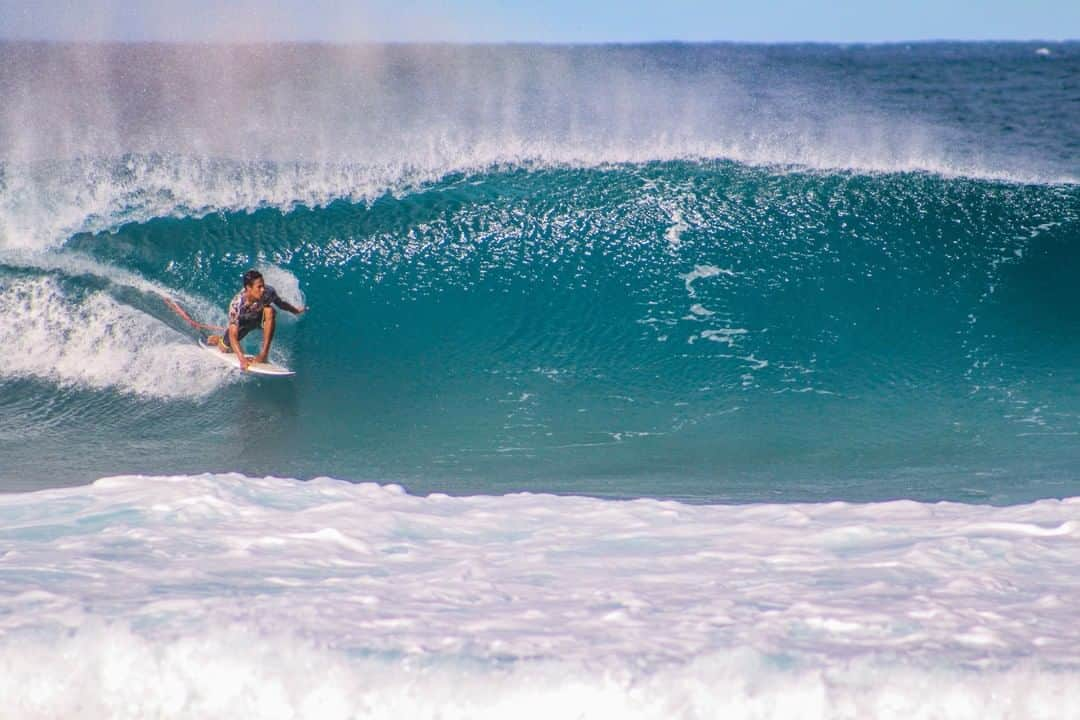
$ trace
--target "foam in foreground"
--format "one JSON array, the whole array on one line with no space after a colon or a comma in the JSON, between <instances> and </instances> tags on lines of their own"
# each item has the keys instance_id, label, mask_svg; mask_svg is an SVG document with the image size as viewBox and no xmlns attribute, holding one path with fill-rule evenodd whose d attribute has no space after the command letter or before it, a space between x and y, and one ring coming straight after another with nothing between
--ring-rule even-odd
<instances>
[{"instance_id":1,"label":"foam in foreground","mask_svg":"<svg viewBox=\"0 0 1080 720\"><path fill-rule=\"evenodd\" d=\"M190 477L113 477L84 487L0 496L0 688L5 717L334 718L372 717L701 718L709 717L900 718L1080 717L1080 638L1075 590L1080 582L1080 498L1005 507L915 503L694 506L655 500L618 501L544 495L414 497L395 486L203 474Z\"/></svg>"}]
</instances>

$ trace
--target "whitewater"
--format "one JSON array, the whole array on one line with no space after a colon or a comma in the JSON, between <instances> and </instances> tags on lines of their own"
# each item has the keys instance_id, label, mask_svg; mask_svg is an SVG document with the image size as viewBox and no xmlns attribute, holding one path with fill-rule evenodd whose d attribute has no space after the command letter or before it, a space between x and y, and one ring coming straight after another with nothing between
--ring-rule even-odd
<instances>
[{"instance_id":1,"label":"whitewater","mask_svg":"<svg viewBox=\"0 0 1080 720\"><path fill-rule=\"evenodd\" d=\"M1080 114L1075 112L1080 46L1069 42L885 45L425 46L0 44L0 523L0 693L6 718L176 718L613 718L1080 718L1077 617L1080 585L1080 319L1074 303L1080 232ZM200 352L196 333L164 300L214 326L251 266L305 315L281 314L272 357L298 372L285 382L243 376Z\"/></svg>"},{"instance_id":2,"label":"whitewater","mask_svg":"<svg viewBox=\"0 0 1080 720\"><path fill-rule=\"evenodd\" d=\"M620 502L535 494L415 497L392 485L205 475L106 478L83 490L55 490L1 499L5 543L0 650L0 688L14 717L490 717L950 717L1075 717L1080 707L1075 596L1079 581L1080 501L1073 499L1006 508L920 503L700 506L644 499Z\"/></svg>"}]
</instances>

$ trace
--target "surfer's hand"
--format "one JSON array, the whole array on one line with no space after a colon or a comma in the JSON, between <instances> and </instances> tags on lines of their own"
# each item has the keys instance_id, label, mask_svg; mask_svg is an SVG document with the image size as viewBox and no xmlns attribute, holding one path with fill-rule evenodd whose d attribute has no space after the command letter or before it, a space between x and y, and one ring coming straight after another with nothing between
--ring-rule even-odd
<instances>
[{"instance_id":1,"label":"surfer's hand","mask_svg":"<svg viewBox=\"0 0 1080 720\"><path fill-rule=\"evenodd\" d=\"M253 358L251 362L256 364L261 363L265 363L267 360L267 356L264 354L259 354Z\"/></svg>"},{"instance_id":2,"label":"surfer's hand","mask_svg":"<svg viewBox=\"0 0 1080 720\"><path fill-rule=\"evenodd\" d=\"M241 371L246 372L251 361L244 355L242 353L239 357Z\"/></svg>"}]
</instances>

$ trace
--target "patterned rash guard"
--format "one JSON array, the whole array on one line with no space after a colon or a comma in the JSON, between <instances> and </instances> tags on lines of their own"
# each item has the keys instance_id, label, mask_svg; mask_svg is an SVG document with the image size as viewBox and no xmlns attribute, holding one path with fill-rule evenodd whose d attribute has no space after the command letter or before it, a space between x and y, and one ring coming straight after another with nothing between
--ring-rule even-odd
<instances>
[{"instance_id":1,"label":"patterned rash guard","mask_svg":"<svg viewBox=\"0 0 1080 720\"><path fill-rule=\"evenodd\" d=\"M248 301L244 290L239 291L230 304L228 312L229 320L229 325L237 325L238 331L238 338L242 338L248 333L261 325L263 309L272 304L279 304L281 300L273 287L265 286L261 299L253 301Z\"/></svg>"}]
</instances>

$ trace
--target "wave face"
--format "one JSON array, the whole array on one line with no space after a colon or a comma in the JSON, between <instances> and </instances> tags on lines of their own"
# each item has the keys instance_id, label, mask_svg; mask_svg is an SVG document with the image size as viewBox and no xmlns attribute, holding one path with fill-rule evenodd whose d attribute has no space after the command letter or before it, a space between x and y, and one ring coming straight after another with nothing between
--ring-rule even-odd
<instances>
[{"instance_id":1,"label":"wave face","mask_svg":"<svg viewBox=\"0 0 1080 720\"><path fill-rule=\"evenodd\" d=\"M0 90L10 99L0 114L0 342L8 350L0 372L0 475L10 489L83 482L106 474L221 471L395 481L417 491L498 492L520 489L713 501L939 499L1015 502L1076 491L1080 400L1074 369L1080 335L1072 297L1080 231L1080 131L1060 92L1080 64L1077 44L883 47L647 47L583 48L62 46L0 45ZM194 334L157 297L167 294L204 322L219 323L243 269L258 266L286 298L313 306L299 322L283 316L274 353L299 373L290 383L243 379L194 349Z\"/></svg>"},{"instance_id":2,"label":"wave face","mask_svg":"<svg viewBox=\"0 0 1080 720\"><path fill-rule=\"evenodd\" d=\"M308 482L230 475L107 478L88 486L0 497L4 573L0 577L0 679L6 717L299 717L505 717L510 714L550 718L852 718L1075 718L1080 707L1078 636L1074 599L1080 553L1080 501L1047 500L1004 508L965 504L770 504L697 506L645 499L629 502L530 494L490 497L410 496L397 487L318 479Z\"/></svg>"}]
</instances>

